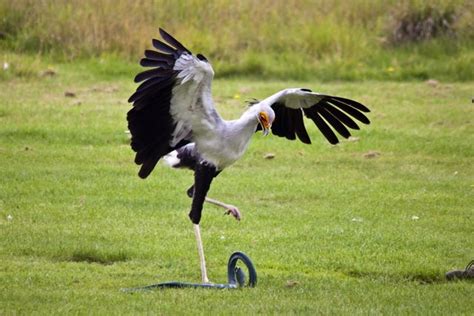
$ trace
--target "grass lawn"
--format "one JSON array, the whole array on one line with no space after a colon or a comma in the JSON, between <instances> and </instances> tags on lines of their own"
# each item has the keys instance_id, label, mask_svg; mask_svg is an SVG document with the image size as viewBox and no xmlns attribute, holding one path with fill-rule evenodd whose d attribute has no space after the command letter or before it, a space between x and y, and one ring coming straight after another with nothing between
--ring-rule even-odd
<instances>
[{"instance_id":1,"label":"grass lawn","mask_svg":"<svg viewBox=\"0 0 474 316\"><path fill-rule=\"evenodd\" d=\"M192 173L159 166L146 181L138 178L126 131L125 115L130 106L126 101L134 89L133 76L113 78L89 74L90 69L58 64L52 76L0 81L0 314L62 313L127 314L146 313L169 314L252 314L256 313L285 314L470 314L474 309L474 282L445 282L444 273L452 268L462 268L474 257L473 162L474 149L473 104L474 83L376 82L350 83L293 82L246 80L215 80L214 91L219 110L226 118L235 118L245 109L244 100L264 97L284 87L299 86L356 99L370 107L372 124L355 133L356 139L333 146L328 144L314 127L309 128L313 146L257 134L243 159L220 175L214 182L209 195L239 206L244 218L238 223L213 206L206 206L203 214L202 231L211 281L220 283L226 281L226 265L229 255L237 249L247 253L256 264L259 280L257 288L233 290L168 290L128 294L119 289L172 280L200 281L200 271L192 226L186 215L191 204L184 191L193 183ZM274 153L275 159L263 159L267 153Z\"/></svg>"}]
</instances>

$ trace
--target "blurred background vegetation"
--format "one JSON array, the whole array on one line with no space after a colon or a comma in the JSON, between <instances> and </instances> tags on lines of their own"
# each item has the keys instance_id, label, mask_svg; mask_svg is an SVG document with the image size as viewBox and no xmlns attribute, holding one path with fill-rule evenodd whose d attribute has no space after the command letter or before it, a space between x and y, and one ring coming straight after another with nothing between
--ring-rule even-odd
<instances>
[{"instance_id":1,"label":"blurred background vegetation","mask_svg":"<svg viewBox=\"0 0 474 316\"><path fill-rule=\"evenodd\" d=\"M278 0L243 1L213 0L201 1L129 0L0 0L0 56L3 60L3 69L0 73L0 78L35 75L46 64L71 62L88 65L112 76L127 75L134 71L144 49L151 46L151 37L158 37L158 26L162 27L175 36L194 52L201 52L212 61L217 77L244 76L285 79L351 80L420 80L433 79L449 81L466 81L474 79L474 0L433 0L429 1L401 0Z\"/></svg>"}]
</instances>

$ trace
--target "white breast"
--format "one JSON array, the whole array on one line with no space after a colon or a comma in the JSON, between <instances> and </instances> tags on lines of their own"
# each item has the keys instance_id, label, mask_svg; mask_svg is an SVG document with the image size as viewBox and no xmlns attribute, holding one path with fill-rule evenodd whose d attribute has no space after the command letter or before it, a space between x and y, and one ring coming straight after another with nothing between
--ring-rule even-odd
<instances>
[{"instance_id":1,"label":"white breast","mask_svg":"<svg viewBox=\"0 0 474 316\"><path fill-rule=\"evenodd\" d=\"M229 121L231 122L226 122L218 128L218 133L214 133L211 135L206 135L209 137L200 137L200 139L196 141L196 145L199 152L205 160L210 162L217 166L218 169L221 170L231 165L239 159L245 152L249 144L256 127L255 123L244 126L236 121Z\"/></svg>"}]
</instances>

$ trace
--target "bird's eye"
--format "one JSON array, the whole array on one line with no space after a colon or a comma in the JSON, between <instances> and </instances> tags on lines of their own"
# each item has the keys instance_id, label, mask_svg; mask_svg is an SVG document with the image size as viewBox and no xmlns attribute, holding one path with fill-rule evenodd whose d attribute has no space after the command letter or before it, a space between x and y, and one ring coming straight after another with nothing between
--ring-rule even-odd
<instances>
[{"instance_id":1,"label":"bird's eye","mask_svg":"<svg viewBox=\"0 0 474 316\"><path fill-rule=\"evenodd\" d=\"M299 90L307 92L311 92L313 91L307 88L303 88Z\"/></svg>"},{"instance_id":2,"label":"bird's eye","mask_svg":"<svg viewBox=\"0 0 474 316\"><path fill-rule=\"evenodd\" d=\"M259 115L260 121L261 121L263 125L268 125L269 121L269 118L267 113L265 112L260 112Z\"/></svg>"}]
</instances>

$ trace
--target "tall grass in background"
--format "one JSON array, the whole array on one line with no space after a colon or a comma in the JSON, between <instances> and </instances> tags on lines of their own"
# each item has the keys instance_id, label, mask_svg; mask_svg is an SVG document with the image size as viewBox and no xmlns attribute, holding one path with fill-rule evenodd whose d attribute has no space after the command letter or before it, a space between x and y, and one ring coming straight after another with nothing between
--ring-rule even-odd
<instances>
[{"instance_id":1,"label":"tall grass in background","mask_svg":"<svg viewBox=\"0 0 474 316\"><path fill-rule=\"evenodd\" d=\"M190 0L183 1L145 0L134 1L118 0L87 1L81 0L16 0L0 0L0 47L3 51L46 55L62 62L100 56L112 55L127 61L136 61L150 44L150 39L157 36L159 25L169 31L194 51L201 52L211 59L218 75L224 76L239 75L303 79L316 77L329 80L338 79L425 79L431 77L450 80L473 80L473 75L470 69L474 63L474 4L470 0L396 1L358 0L354 1L292 0L231 1L223 0L206 1ZM433 16L452 11L453 19L449 26L449 32L419 41L393 41L393 35L402 18L419 16L418 12L433 12Z\"/></svg>"}]
</instances>

